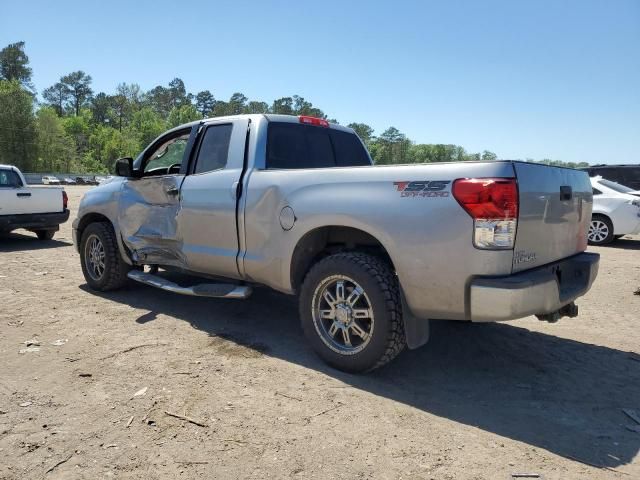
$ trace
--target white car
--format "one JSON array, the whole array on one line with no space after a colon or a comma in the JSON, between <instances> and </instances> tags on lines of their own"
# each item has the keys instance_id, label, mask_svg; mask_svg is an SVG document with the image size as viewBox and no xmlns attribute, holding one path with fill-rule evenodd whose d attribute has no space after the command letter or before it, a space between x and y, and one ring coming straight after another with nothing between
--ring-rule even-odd
<instances>
[{"instance_id":1,"label":"white car","mask_svg":"<svg viewBox=\"0 0 640 480\"><path fill-rule=\"evenodd\" d=\"M588 235L588 242L593 245L604 245L627 234L640 234L640 199L632 194L633 190L617 183L598 176L590 178L593 190L593 206L592 217Z\"/></svg>"},{"instance_id":2,"label":"white car","mask_svg":"<svg viewBox=\"0 0 640 480\"><path fill-rule=\"evenodd\" d=\"M43 176L42 179L42 183L46 185L60 185L60 181L57 177L51 176Z\"/></svg>"}]
</instances>

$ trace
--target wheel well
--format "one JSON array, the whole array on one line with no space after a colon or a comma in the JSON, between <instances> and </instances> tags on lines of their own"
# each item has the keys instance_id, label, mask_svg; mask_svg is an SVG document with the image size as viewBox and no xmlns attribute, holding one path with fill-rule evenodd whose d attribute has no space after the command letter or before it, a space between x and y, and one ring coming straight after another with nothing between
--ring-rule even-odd
<instances>
[{"instance_id":1,"label":"wheel well","mask_svg":"<svg viewBox=\"0 0 640 480\"><path fill-rule=\"evenodd\" d=\"M79 247L84 229L91 223L97 223L102 222L107 224L112 225L110 220L105 216L101 214L97 213L89 213L83 216L78 225L77 232L77 237L78 247Z\"/></svg>"},{"instance_id":2,"label":"wheel well","mask_svg":"<svg viewBox=\"0 0 640 480\"><path fill-rule=\"evenodd\" d=\"M383 245L372 235L356 228L341 226L327 226L311 230L300 239L293 252L290 270L292 289L297 290L301 284L312 265L328 255L345 251L364 251L380 257L394 269L392 260Z\"/></svg>"}]
</instances>

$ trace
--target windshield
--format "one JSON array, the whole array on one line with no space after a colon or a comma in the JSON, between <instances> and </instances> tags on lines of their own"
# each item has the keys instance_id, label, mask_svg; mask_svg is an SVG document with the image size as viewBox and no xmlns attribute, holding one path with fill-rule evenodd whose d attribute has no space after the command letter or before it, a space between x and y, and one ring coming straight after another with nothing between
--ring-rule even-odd
<instances>
[{"instance_id":1,"label":"windshield","mask_svg":"<svg viewBox=\"0 0 640 480\"><path fill-rule=\"evenodd\" d=\"M615 182L609 180L603 179L602 178L599 182L600 184L613 190L619 193L629 193L634 191L633 189Z\"/></svg>"}]
</instances>

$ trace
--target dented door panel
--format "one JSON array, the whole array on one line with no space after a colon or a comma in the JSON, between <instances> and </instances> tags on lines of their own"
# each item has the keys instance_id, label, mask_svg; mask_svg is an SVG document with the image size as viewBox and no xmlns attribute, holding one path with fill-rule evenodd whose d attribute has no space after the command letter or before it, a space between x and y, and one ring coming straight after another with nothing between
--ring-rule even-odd
<instances>
[{"instance_id":1,"label":"dented door panel","mask_svg":"<svg viewBox=\"0 0 640 480\"><path fill-rule=\"evenodd\" d=\"M158 264L182 267L187 266L182 251L182 239L177 228L177 218L180 207L179 191L185 175L167 175L138 179L131 179L124 182L122 188L119 206L119 224L123 243L131 250L133 259L147 264Z\"/></svg>"}]
</instances>

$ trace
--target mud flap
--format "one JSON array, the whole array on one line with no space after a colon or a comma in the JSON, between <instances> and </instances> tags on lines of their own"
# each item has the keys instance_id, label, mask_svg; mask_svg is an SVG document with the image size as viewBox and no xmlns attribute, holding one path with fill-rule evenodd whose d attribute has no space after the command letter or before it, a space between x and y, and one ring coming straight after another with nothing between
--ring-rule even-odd
<instances>
[{"instance_id":1,"label":"mud flap","mask_svg":"<svg viewBox=\"0 0 640 480\"><path fill-rule=\"evenodd\" d=\"M421 319L414 316L409 307L406 301L404 294L401 292L403 316L404 327L407 345L409 349L416 349L422 346L428 342L430 334L430 319Z\"/></svg>"}]
</instances>

